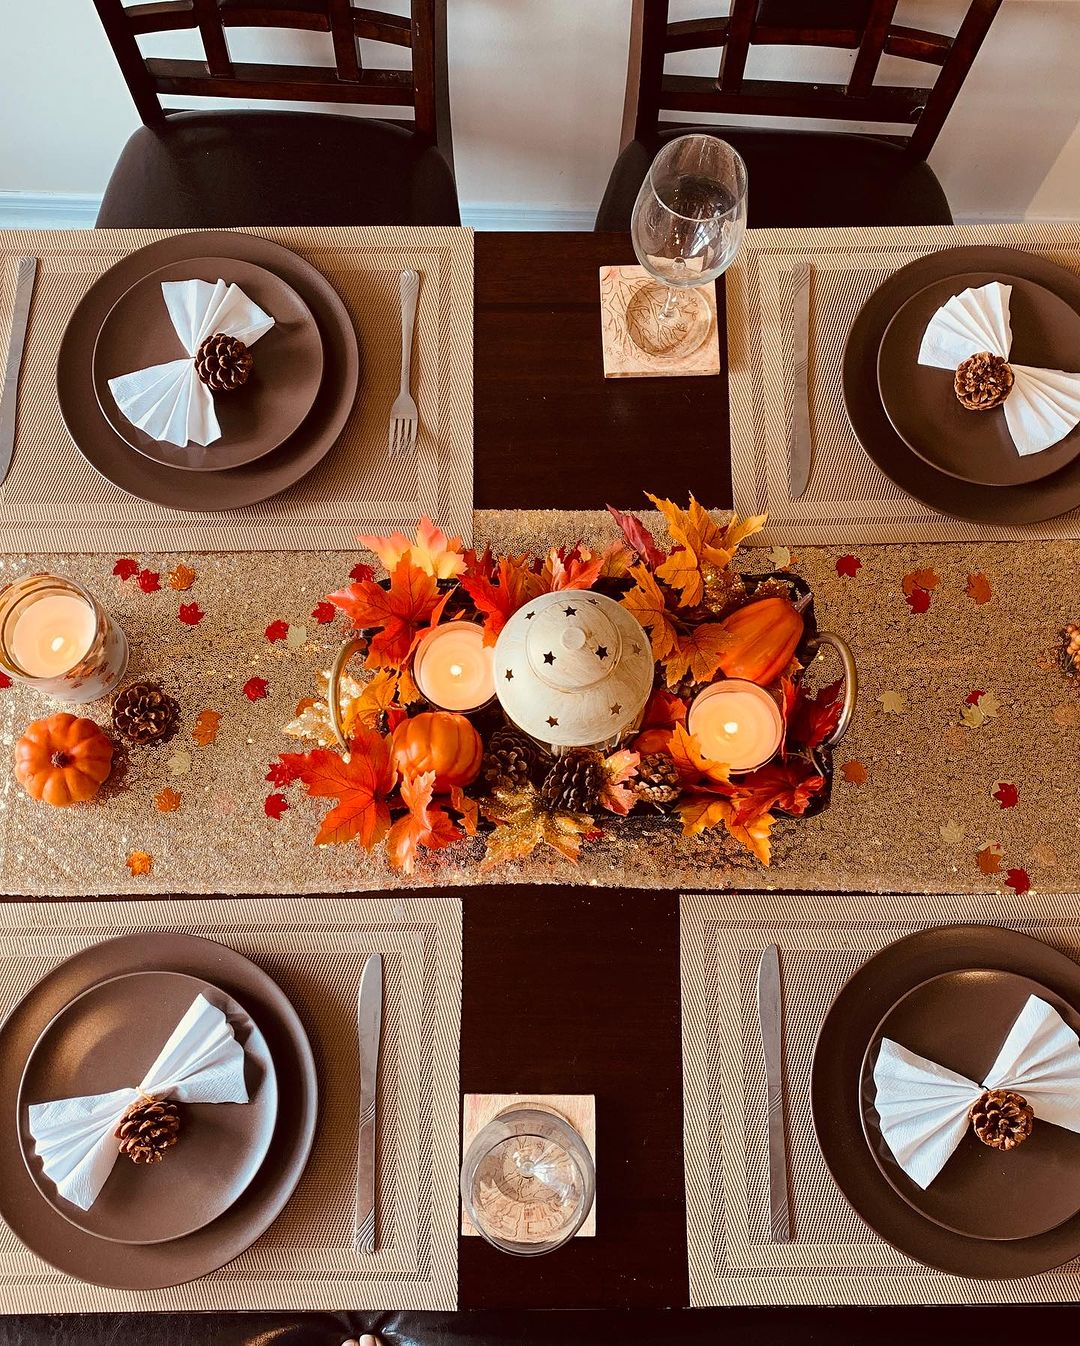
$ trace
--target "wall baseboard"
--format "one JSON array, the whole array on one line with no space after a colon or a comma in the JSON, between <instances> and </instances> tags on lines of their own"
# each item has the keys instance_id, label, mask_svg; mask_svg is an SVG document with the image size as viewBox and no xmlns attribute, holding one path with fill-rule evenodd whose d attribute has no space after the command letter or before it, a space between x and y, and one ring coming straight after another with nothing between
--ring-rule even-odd
<instances>
[{"instance_id":1,"label":"wall baseboard","mask_svg":"<svg viewBox=\"0 0 1080 1346\"><path fill-rule=\"evenodd\" d=\"M101 198L92 194L71 194L0 191L0 229L72 229L93 227ZM485 204L462 204L462 222L478 231L592 231L596 211Z\"/></svg>"}]
</instances>

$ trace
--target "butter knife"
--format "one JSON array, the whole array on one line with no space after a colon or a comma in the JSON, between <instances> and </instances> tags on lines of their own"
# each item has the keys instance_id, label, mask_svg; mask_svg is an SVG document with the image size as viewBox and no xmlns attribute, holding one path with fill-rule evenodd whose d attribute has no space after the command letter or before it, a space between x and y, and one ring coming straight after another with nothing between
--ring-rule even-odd
<instances>
[{"instance_id":1,"label":"butter knife","mask_svg":"<svg viewBox=\"0 0 1080 1346\"><path fill-rule=\"evenodd\" d=\"M373 1252L375 1247L376 1100L382 1013L383 975L383 962L381 954L376 953L369 956L363 968L358 995L358 1033L360 1066L359 1077L360 1098L355 1206L355 1247L362 1252Z\"/></svg>"},{"instance_id":2,"label":"butter knife","mask_svg":"<svg viewBox=\"0 0 1080 1346\"><path fill-rule=\"evenodd\" d=\"M774 1243L791 1241L792 1232L788 1185L786 1136L785 1132L782 1054L782 1003L778 946L770 944L762 953L758 973L758 1010L760 1031L765 1063L767 1091L768 1164L770 1199L770 1238Z\"/></svg>"},{"instance_id":3,"label":"butter knife","mask_svg":"<svg viewBox=\"0 0 1080 1346\"><path fill-rule=\"evenodd\" d=\"M792 500L800 499L807 487L811 468L812 448L809 413L808 365L811 267L808 262L796 268L793 278L794 290L794 308L792 394L788 449L789 459L789 493Z\"/></svg>"},{"instance_id":4,"label":"butter knife","mask_svg":"<svg viewBox=\"0 0 1080 1346\"><path fill-rule=\"evenodd\" d=\"M29 315L38 264L36 257L24 257L17 260L15 301L12 315L6 365L3 382L0 386L0 485L9 473L15 444L16 414L19 380L25 347Z\"/></svg>"}]
</instances>

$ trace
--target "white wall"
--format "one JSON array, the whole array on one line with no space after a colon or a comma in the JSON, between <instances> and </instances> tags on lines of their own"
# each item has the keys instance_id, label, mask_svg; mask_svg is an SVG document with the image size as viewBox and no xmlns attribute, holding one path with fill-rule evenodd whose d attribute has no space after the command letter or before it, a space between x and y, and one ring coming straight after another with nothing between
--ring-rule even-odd
<instances>
[{"instance_id":1,"label":"white wall","mask_svg":"<svg viewBox=\"0 0 1080 1346\"><path fill-rule=\"evenodd\" d=\"M568 212L566 221L580 223L594 211L619 145L630 0L449 0L452 102L459 192L465 205ZM1080 217L1080 3L1076 0L1006 0L931 159L955 211L961 217ZM0 192L99 194L136 118L89 0L0 0ZM329 39L319 35L261 35L233 32L238 55L252 59L299 51L306 60L329 61ZM954 26L963 0L901 0L898 18L917 27ZM825 77L849 68L850 55L818 52L797 66L801 73ZM157 38L154 51L194 55L192 34ZM777 48L759 57L762 70L792 72L792 52ZM901 83L918 79L918 67L889 60L882 74ZM676 0L676 18L716 10L701 0ZM714 70L714 53L688 58L686 69Z\"/></svg>"}]
</instances>

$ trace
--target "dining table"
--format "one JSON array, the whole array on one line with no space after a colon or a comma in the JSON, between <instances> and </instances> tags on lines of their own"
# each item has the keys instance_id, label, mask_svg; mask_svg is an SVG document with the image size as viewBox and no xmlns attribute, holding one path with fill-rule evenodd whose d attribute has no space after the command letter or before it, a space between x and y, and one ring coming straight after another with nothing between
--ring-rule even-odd
<instances>
[{"instance_id":1,"label":"dining table","mask_svg":"<svg viewBox=\"0 0 1080 1346\"><path fill-rule=\"evenodd\" d=\"M1076 1310L1052 1304L954 1307L690 1307L684 1155L680 894L687 885L636 887L628 871L613 885L464 883L409 892L408 896L462 903L461 1092L596 1095L597 1233L539 1259L506 1257L480 1238L460 1238L456 1313L370 1312L363 1303L341 1303L339 1312L217 1313L18 1315L0 1317L0 1346L99 1346L122 1340L168 1346L238 1346L242 1343L335 1346L346 1336L378 1331L386 1346L498 1346L502 1343L655 1343L735 1341L833 1343L984 1342L987 1338L1050 1341L1071 1324ZM645 490L679 501L692 494L718 510L732 507L726 326L719 323L720 377L604 379L598 328L599 267L634 262L628 234L482 233L475 234L474 425L474 508L478 511L636 509ZM771 879L776 903L786 899L783 867ZM165 899L180 905L188 899L178 891Z\"/></svg>"}]
</instances>

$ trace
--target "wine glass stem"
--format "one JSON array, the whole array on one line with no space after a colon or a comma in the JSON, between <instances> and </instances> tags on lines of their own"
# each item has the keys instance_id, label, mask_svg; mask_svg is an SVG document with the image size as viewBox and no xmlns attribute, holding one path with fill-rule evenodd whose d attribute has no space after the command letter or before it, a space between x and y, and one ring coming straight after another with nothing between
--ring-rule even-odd
<instances>
[{"instance_id":1,"label":"wine glass stem","mask_svg":"<svg viewBox=\"0 0 1080 1346\"><path fill-rule=\"evenodd\" d=\"M665 301L659 316L661 321L668 321L672 316L676 306L674 286L668 285L666 289Z\"/></svg>"}]
</instances>

